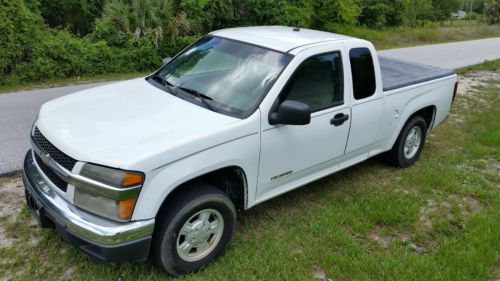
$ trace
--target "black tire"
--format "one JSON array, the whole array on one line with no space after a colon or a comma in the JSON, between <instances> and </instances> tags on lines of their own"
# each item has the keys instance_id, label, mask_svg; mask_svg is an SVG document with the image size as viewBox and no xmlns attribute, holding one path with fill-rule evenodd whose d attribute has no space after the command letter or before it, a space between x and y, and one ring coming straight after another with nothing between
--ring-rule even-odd
<instances>
[{"instance_id":1,"label":"black tire","mask_svg":"<svg viewBox=\"0 0 500 281\"><path fill-rule=\"evenodd\" d=\"M175 194L173 200L168 200L166 208L162 208L157 219L157 224L153 238L152 251L152 256L157 264L171 274L175 276L197 271L222 255L233 234L236 221L236 211L234 205L225 193L213 186L202 183L197 183L184 187L182 193ZM203 210L216 210L223 217L223 228L222 233L216 245L207 255L200 259L195 261L187 261L182 258L177 249L178 237L181 229L188 220L194 215Z\"/></svg>"},{"instance_id":2,"label":"black tire","mask_svg":"<svg viewBox=\"0 0 500 281\"><path fill-rule=\"evenodd\" d=\"M397 167L403 168L407 167L411 165L417 161L423 149L425 142L427 131L427 126L425 120L420 116L414 116L405 124L396 141L391 150L387 154L387 159L390 164ZM414 127L419 127L421 135L420 142L415 154L410 157L406 157L404 152L404 148L407 137L410 132Z\"/></svg>"}]
</instances>

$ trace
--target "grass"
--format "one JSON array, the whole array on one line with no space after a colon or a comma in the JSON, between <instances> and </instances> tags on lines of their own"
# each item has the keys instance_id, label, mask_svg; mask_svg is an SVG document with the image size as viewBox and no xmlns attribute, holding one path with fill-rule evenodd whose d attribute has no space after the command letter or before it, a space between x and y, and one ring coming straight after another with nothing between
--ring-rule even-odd
<instances>
[{"instance_id":1,"label":"grass","mask_svg":"<svg viewBox=\"0 0 500 281\"><path fill-rule=\"evenodd\" d=\"M373 159L308 185L239 214L236 234L226 254L216 262L198 273L183 277L178 280L313 280L315 274L336 280L486 280L500 277L500 178L497 173L500 157L500 101L498 93L499 81L491 81L474 89L474 95L458 95L449 119L429 135L424 152L415 165L406 169L391 168L378 159ZM10 247L0 247L0 278L24 280L169 280L168 276L150 262L107 266L99 264L65 242L52 230L41 230L32 224L29 212L24 206L16 218L4 218L0 221L5 227L7 236L17 238ZM489 68L488 64L473 69Z\"/></svg>"},{"instance_id":2,"label":"grass","mask_svg":"<svg viewBox=\"0 0 500 281\"><path fill-rule=\"evenodd\" d=\"M467 67L458 70L459 74L466 75L469 73L476 71L488 71L495 72L500 71L500 60L488 60L480 64Z\"/></svg>"},{"instance_id":3,"label":"grass","mask_svg":"<svg viewBox=\"0 0 500 281\"><path fill-rule=\"evenodd\" d=\"M431 44L481 39L485 38L500 37L500 25L491 25L481 24L475 21L452 21L441 26L437 24L432 24L431 26L414 28L405 27L391 28L381 30L377 30L361 28L346 29L345 33L352 36L362 38L371 41L375 46L379 50Z\"/></svg>"},{"instance_id":4,"label":"grass","mask_svg":"<svg viewBox=\"0 0 500 281\"><path fill-rule=\"evenodd\" d=\"M150 73L134 72L129 73L112 73L89 76L74 77L53 79L48 80L41 82L28 83L13 85L0 85L0 94L3 93L19 91L24 90L30 90L44 88L48 88L65 86L81 84L102 82L116 80L121 80L134 78L144 76Z\"/></svg>"}]
</instances>

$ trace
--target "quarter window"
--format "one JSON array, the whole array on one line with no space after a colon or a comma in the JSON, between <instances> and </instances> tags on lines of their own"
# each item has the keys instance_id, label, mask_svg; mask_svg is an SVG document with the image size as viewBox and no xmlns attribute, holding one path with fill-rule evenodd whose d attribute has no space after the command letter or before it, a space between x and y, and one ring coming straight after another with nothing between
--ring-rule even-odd
<instances>
[{"instance_id":1,"label":"quarter window","mask_svg":"<svg viewBox=\"0 0 500 281\"><path fill-rule=\"evenodd\" d=\"M286 86L282 95L280 95L280 102L287 100L292 100L302 102L310 106L311 111L316 111L343 103L342 79L343 79L340 53L334 53L326 54L311 57L305 60L297 69Z\"/></svg>"},{"instance_id":2,"label":"quarter window","mask_svg":"<svg viewBox=\"0 0 500 281\"><path fill-rule=\"evenodd\" d=\"M354 98L357 100L363 99L372 96L375 92L376 85L373 61L371 53L368 48L352 48L349 54L352 74L352 78Z\"/></svg>"}]
</instances>

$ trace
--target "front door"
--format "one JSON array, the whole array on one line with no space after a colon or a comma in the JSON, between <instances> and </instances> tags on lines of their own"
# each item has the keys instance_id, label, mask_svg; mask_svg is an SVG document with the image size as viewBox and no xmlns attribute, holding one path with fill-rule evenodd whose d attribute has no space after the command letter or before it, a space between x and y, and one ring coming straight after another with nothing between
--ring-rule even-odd
<instances>
[{"instance_id":1,"label":"front door","mask_svg":"<svg viewBox=\"0 0 500 281\"><path fill-rule=\"evenodd\" d=\"M312 113L310 125L280 125L263 129L261 133L261 154L257 195L257 200L271 197L287 189L287 185L298 179L303 179L316 172L333 159L344 155L350 124L350 109L344 100L344 78L340 51L308 57L298 66L278 97L278 104L288 99L309 104Z\"/></svg>"}]
</instances>

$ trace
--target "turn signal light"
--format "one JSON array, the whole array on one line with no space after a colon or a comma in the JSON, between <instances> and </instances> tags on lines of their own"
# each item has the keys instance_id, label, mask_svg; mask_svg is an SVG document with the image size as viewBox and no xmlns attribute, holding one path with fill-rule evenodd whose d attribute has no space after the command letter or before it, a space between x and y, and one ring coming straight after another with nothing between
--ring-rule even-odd
<instances>
[{"instance_id":1,"label":"turn signal light","mask_svg":"<svg viewBox=\"0 0 500 281\"><path fill-rule=\"evenodd\" d=\"M142 174L132 173L124 173L123 176L123 186L126 187L142 184L144 179Z\"/></svg>"},{"instance_id":2,"label":"turn signal light","mask_svg":"<svg viewBox=\"0 0 500 281\"><path fill-rule=\"evenodd\" d=\"M135 198L129 198L131 199L120 200L119 203L119 217L122 219L129 219L131 216L135 206L136 200Z\"/></svg>"}]
</instances>

